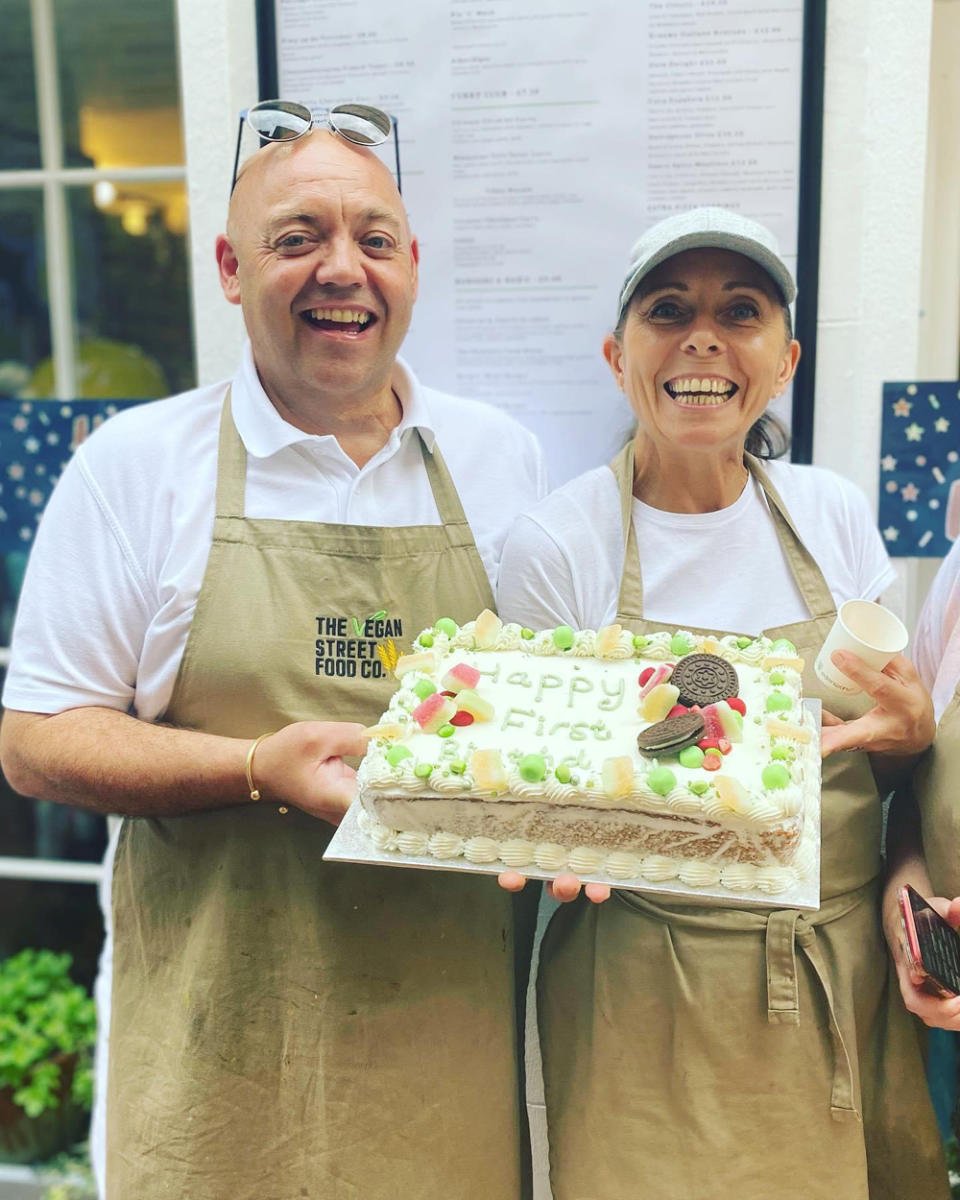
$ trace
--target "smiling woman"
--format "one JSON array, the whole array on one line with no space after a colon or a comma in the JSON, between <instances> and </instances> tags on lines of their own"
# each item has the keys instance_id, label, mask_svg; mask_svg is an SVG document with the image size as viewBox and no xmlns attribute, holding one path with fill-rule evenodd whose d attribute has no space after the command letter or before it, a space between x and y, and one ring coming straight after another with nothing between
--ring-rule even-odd
<instances>
[{"instance_id":1,"label":"smiling woman","mask_svg":"<svg viewBox=\"0 0 960 1200\"><path fill-rule=\"evenodd\" d=\"M866 694L837 705L829 746L852 748L827 758L823 768L821 908L813 915L670 906L630 893L588 884L589 904L566 904L552 916L541 948L538 1001L554 1200L623 1200L642 1178L645 1200L709 1194L712 1200L779 1195L794 1200L902 1200L903 1196L946 1197L945 1171L910 1018L888 985L888 968L876 903L880 872L880 803L866 749L891 749L900 763L930 741L929 702L909 662L900 655L886 672L863 679ZM701 208L660 222L636 243L604 355L637 420L636 434L612 463L571 481L520 520L507 539L500 568L498 606L503 619L531 627L595 629L614 623L643 638L667 628L784 639L804 662L803 693L821 698L823 687L810 669L842 600L877 598L895 579L865 498L845 480L827 471L757 458L766 407L792 378L801 351L788 322L795 286L768 230L732 212ZM575 899L580 884L570 875L553 884L556 899ZM515 873L501 879L508 888L523 886Z\"/></svg>"}]
</instances>

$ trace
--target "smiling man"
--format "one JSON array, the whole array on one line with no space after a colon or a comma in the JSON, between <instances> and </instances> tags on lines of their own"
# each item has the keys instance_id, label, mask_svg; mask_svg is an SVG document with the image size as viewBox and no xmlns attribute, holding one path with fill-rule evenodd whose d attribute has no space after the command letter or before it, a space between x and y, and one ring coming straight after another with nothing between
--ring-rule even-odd
<instances>
[{"instance_id":1,"label":"smiling man","mask_svg":"<svg viewBox=\"0 0 960 1200\"><path fill-rule=\"evenodd\" d=\"M427 390L397 357L416 297L418 250L391 176L374 156L327 131L258 150L240 176L216 255L225 297L242 308L249 340L234 379L125 412L85 442L64 474L42 522L24 586L4 696L2 764L13 787L29 794L124 816L113 874L114 971L108 1116L107 1195L113 1200L412 1196L513 1200L524 1194L516 1056L513 911L506 895L484 878L327 864L322 854L353 793L353 770L342 760L364 750L358 724L374 723L392 690L389 667L421 629L445 615L464 622L489 605L506 528L545 490L541 454L532 436L495 409Z\"/></svg>"}]
</instances>

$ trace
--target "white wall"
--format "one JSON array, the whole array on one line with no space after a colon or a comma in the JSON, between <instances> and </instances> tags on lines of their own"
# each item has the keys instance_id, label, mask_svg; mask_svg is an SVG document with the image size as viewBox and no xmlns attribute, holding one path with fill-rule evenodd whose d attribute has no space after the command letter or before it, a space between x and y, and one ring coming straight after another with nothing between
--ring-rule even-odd
<instances>
[{"instance_id":1,"label":"white wall","mask_svg":"<svg viewBox=\"0 0 960 1200\"><path fill-rule=\"evenodd\" d=\"M177 0L190 222L190 249L193 313L199 383L205 384L233 374L244 333L239 309L225 302L219 287L214 254L216 236L224 230L239 111L258 100L254 0Z\"/></svg>"}]
</instances>

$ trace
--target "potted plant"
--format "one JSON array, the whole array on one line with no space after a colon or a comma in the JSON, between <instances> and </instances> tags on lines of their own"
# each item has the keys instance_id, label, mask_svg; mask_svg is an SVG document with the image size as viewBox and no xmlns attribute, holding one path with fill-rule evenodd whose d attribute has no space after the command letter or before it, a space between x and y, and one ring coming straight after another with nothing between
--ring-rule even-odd
<instances>
[{"instance_id":1,"label":"potted plant","mask_svg":"<svg viewBox=\"0 0 960 1200\"><path fill-rule=\"evenodd\" d=\"M0 963L0 1161L20 1163L40 1161L63 1149L82 1136L92 1100L92 1053L96 1027L94 1003L87 991L70 979L71 956L44 950L26 949Z\"/></svg>"}]
</instances>

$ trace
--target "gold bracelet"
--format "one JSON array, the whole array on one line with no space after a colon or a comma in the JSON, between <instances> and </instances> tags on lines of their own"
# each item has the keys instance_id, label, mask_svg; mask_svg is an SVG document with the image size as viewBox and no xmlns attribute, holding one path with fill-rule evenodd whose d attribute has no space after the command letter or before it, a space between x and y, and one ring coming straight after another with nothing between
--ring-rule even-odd
<instances>
[{"instance_id":1,"label":"gold bracelet","mask_svg":"<svg viewBox=\"0 0 960 1200\"><path fill-rule=\"evenodd\" d=\"M256 802L261 799L261 792L255 785L252 774L253 761L255 752L260 744L272 734L268 732L257 737L250 747L247 753L245 763L245 775L249 793L249 797L251 801Z\"/></svg>"}]
</instances>

